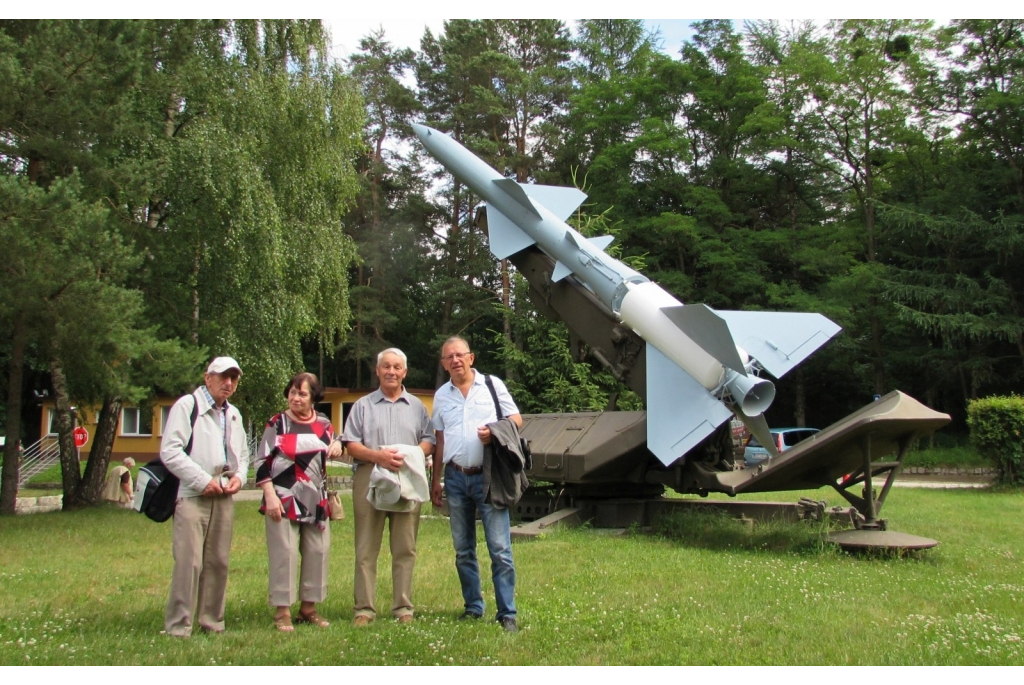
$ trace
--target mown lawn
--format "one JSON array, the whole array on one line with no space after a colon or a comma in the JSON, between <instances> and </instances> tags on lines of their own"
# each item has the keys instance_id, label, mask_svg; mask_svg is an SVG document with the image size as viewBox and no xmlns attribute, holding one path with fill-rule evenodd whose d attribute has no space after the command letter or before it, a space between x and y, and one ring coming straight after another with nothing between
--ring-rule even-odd
<instances>
[{"instance_id":1,"label":"mown lawn","mask_svg":"<svg viewBox=\"0 0 1024 685\"><path fill-rule=\"evenodd\" d=\"M291 637L273 633L266 598L266 563L262 521L253 502L238 503L225 635L178 640L160 634L171 567L170 527L112 506L70 514L59 513L0 519L0 664L235 664L415 665L782 664L1024 664L1024 578L1024 491L943 491L900 489L892 494L884 512L893 529L941 540L939 548L911 555L850 555L817 543L816 532L801 525L742 528L741 524L695 518L664 526L655 533L632 531L618 536L595 530L556 531L541 540L515 543L521 633L507 636L491 619L468 624L456 621L462 606L446 519L430 516L422 520L416 578L417 621L401 627L387 616L390 603L389 555L384 548L379 576L378 607L384 614L366 629L350 628L353 554L351 519L333 524L331 597L320 608L333 625L324 631L301 625ZM840 505L839 497L822 490L756 497L794 502L801 494ZM493 591L485 580L489 619L493 618Z\"/></svg>"}]
</instances>

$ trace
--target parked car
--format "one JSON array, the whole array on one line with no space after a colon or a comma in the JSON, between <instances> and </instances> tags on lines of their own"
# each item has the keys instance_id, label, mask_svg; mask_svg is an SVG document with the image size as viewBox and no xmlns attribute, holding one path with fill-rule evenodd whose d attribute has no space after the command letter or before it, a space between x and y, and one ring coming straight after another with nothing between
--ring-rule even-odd
<instances>
[{"instance_id":1,"label":"parked car","mask_svg":"<svg viewBox=\"0 0 1024 685\"><path fill-rule=\"evenodd\" d=\"M778 428L770 431L777 448L780 453L820 431L815 428ZM744 462L746 467L755 466L770 457L768 451L755 436L751 435L744 449Z\"/></svg>"}]
</instances>

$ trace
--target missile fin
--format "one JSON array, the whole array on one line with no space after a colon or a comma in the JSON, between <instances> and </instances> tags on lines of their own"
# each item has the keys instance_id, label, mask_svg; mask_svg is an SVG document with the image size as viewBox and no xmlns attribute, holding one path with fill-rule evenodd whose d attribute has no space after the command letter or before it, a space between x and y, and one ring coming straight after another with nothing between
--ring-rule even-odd
<instances>
[{"instance_id":1,"label":"missile fin","mask_svg":"<svg viewBox=\"0 0 1024 685\"><path fill-rule=\"evenodd\" d=\"M842 328L822 315L811 313L740 311L716 311L717 315L727 323L733 337L740 346L776 378L780 378L838 333Z\"/></svg>"},{"instance_id":2,"label":"missile fin","mask_svg":"<svg viewBox=\"0 0 1024 685\"><path fill-rule=\"evenodd\" d=\"M614 236L608 235L588 238L589 242L603 251L614 242Z\"/></svg>"},{"instance_id":3,"label":"missile fin","mask_svg":"<svg viewBox=\"0 0 1024 685\"><path fill-rule=\"evenodd\" d=\"M541 216L537 209L533 205L523 186L511 179L495 179L493 183L518 202L524 208L537 218Z\"/></svg>"},{"instance_id":4,"label":"missile fin","mask_svg":"<svg viewBox=\"0 0 1024 685\"><path fill-rule=\"evenodd\" d=\"M556 261L555 268L552 274L552 282L558 282L560 281L573 272L561 261Z\"/></svg>"},{"instance_id":5,"label":"missile fin","mask_svg":"<svg viewBox=\"0 0 1024 685\"><path fill-rule=\"evenodd\" d=\"M529 197L541 204L561 220L565 221L582 203L588 196L577 188L531 184L521 184L522 189Z\"/></svg>"},{"instance_id":6,"label":"missile fin","mask_svg":"<svg viewBox=\"0 0 1024 685\"><path fill-rule=\"evenodd\" d=\"M703 304L692 304L684 306L665 307L660 310L686 335L706 352L725 366L742 375L747 375L728 324L712 310Z\"/></svg>"},{"instance_id":7,"label":"missile fin","mask_svg":"<svg viewBox=\"0 0 1024 685\"><path fill-rule=\"evenodd\" d=\"M769 428L766 420L763 414L759 414L755 416L749 416L743 413L737 405L734 409L735 414L744 424L748 429L768 451L772 457L779 456L779 452Z\"/></svg>"},{"instance_id":8,"label":"missile fin","mask_svg":"<svg viewBox=\"0 0 1024 685\"><path fill-rule=\"evenodd\" d=\"M499 259L504 259L536 243L536 241L523 231L513 222L492 205L488 204L487 209L488 240L492 254Z\"/></svg>"},{"instance_id":9,"label":"missile fin","mask_svg":"<svg viewBox=\"0 0 1024 685\"><path fill-rule=\"evenodd\" d=\"M732 417L732 412L694 379L653 345L648 343L646 347L647 399L647 424L648 448L667 467L697 445L720 425Z\"/></svg>"}]
</instances>

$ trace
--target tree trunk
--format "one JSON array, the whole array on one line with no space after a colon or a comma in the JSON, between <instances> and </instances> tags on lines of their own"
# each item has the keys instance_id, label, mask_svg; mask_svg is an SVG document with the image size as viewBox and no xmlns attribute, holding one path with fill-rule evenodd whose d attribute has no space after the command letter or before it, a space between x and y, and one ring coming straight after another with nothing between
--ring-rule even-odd
<instances>
[{"instance_id":1,"label":"tree trunk","mask_svg":"<svg viewBox=\"0 0 1024 685\"><path fill-rule=\"evenodd\" d=\"M54 388L55 413L61 463L63 494L63 510L70 510L78 508L82 505L77 499L81 482L81 474L77 448L74 443L73 430L74 429L70 402L67 389L66 379L61 362L54 353L50 363L51 377Z\"/></svg>"},{"instance_id":2,"label":"tree trunk","mask_svg":"<svg viewBox=\"0 0 1024 685\"><path fill-rule=\"evenodd\" d=\"M0 488L0 515L14 515L20 476L21 412L21 404L26 338L24 315L19 312L13 323L8 392L5 432L6 438Z\"/></svg>"},{"instance_id":3,"label":"tree trunk","mask_svg":"<svg viewBox=\"0 0 1024 685\"><path fill-rule=\"evenodd\" d=\"M100 503L107 471L109 464L117 425L122 405L121 398L113 397L105 400L97 419L97 425L84 475L79 484L76 500L80 505L90 504L95 505Z\"/></svg>"}]
</instances>

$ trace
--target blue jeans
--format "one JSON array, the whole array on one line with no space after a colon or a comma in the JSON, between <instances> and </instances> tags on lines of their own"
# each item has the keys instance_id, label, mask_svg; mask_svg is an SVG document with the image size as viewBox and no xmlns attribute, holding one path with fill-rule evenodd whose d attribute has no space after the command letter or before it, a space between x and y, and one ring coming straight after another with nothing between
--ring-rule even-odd
<instances>
[{"instance_id":1,"label":"blue jeans","mask_svg":"<svg viewBox=\"0 0 1024 685\"><path fill-rule=\"evenodd\" d=\"M456 564L465 604L465 611L482 616L485 608L481 592L480 575L476 552L476 510L479 509L491 564L492 577L497 603L497 619L516 616L514 597L515 579L515 569L512 557L509 509L493 507L484 502L483 474L469 476L449 467L445 467L445 483L453 541L456 553Z\"/></svg>"}]
</instances>

